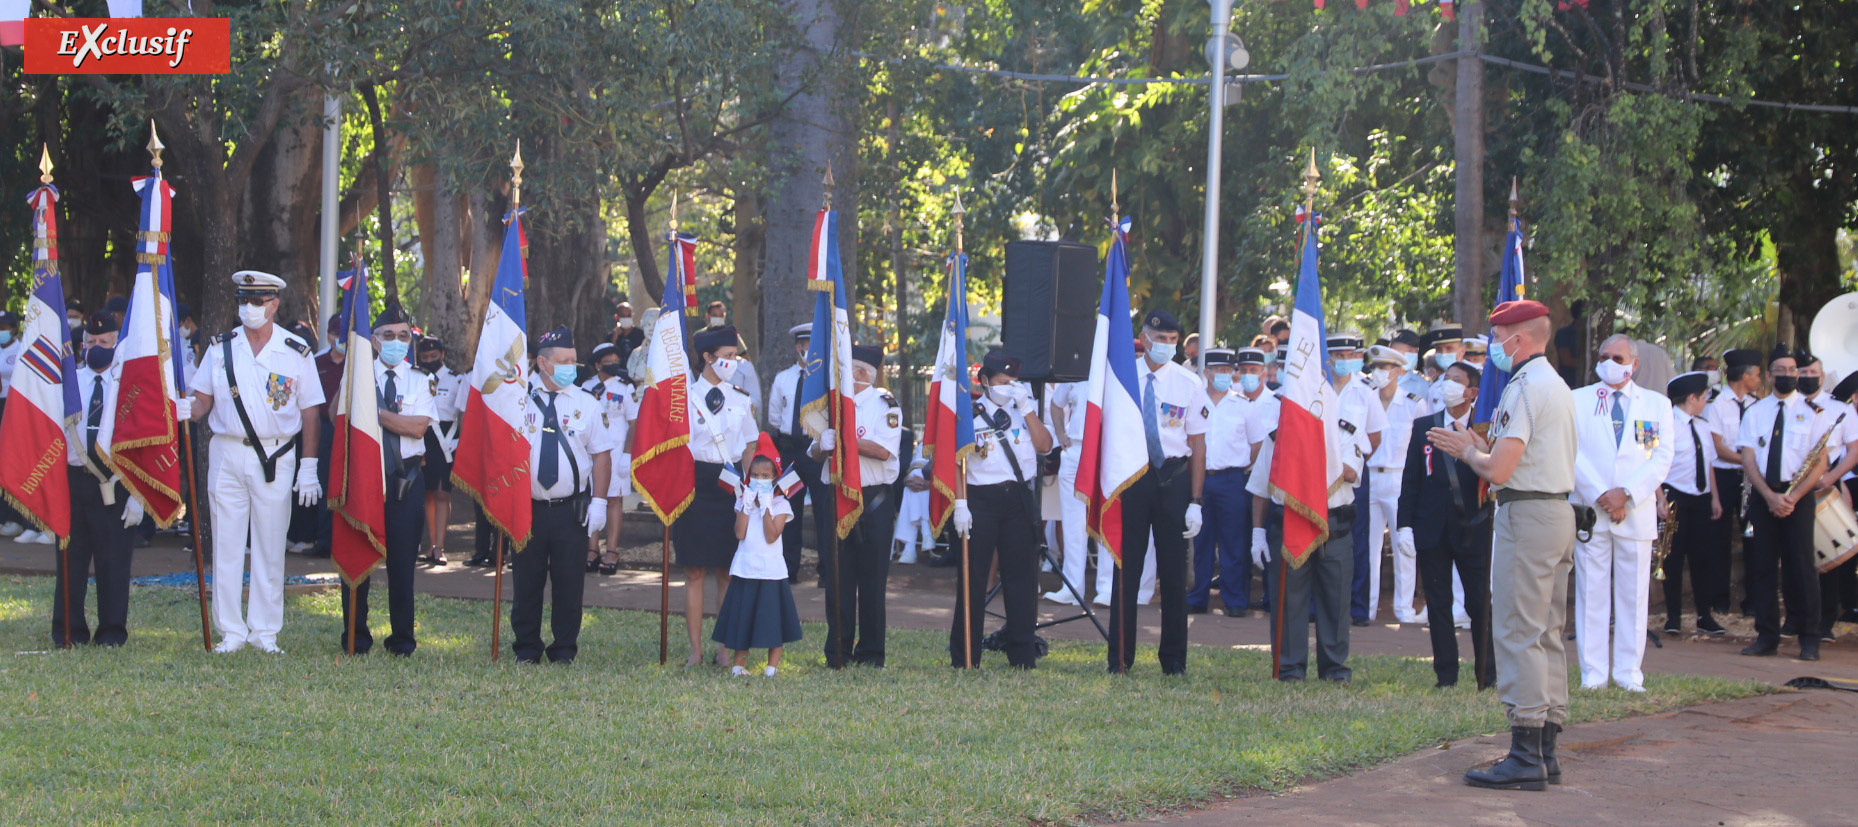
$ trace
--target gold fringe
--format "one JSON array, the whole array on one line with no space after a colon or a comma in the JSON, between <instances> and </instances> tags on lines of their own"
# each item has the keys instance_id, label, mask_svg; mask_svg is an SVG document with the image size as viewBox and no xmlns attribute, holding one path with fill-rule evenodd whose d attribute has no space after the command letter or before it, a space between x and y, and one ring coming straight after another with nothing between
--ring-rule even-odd
<instances>
[{"instance_id":1,"label":"gold fringe","mask_svg":"<svg viewBox=\"0 0 1858 827\"><path fill-rule=\"evenodd\" d=\"M69 543L69 535L61 536L51 532L45 522L27 508L24 503L13 496L11 492L0 489L0 498L2 498L31 523L36 526L36 530L43 533L51 533L58 539L57 546L61 550L67 548Z\"/></svg>"},{"instance_id":2,"label":"gold fringe","mask_svg":"<svg viewBox=\"0 0 1858 827\"><path fill-rule=\"evenodd\" d=\"M167 256L163 254L145 253L136 253L136 260L138 264L161 265L167 261Z\"/></svg>"},{"instance_id":3,"label":"gold fringe","mask_svg":"<svg viewBox=\"0 0 1858 827\"><path fill-rule=\"evenodd\" d=\"M526 547L533 533L526 533L519 539L512 536L510 531L494 514L492 510L486 507L481 493L459 477L458 473L454 470L451 477L454 486L464 491L481 509L485 517L497 530L510 537L513 547L510 552L515 553Z\"/></svg>"},{"instance_id":4,"label":"gold fringe","mask_svg":"<svg viewBox=\"0 0 1858 827\"><path fill-rule=\"evenodd\" d=\"M186 516L187 504L177 492L155 480L139 466L118 459L117 449L130 449L162 442L158 439L146 439L115 445L107 457L111 467L119 476L132 477L160 493L173 499L178 504L174 516L166 520L162 519L143 496L132 486L124 485L130 494L141 502L147 515L161 528L171 528L174 523Z\"/></svg>"},{"instance_id":5,"label":"gold fringe","mask_svg":"<svg viewBox=\"0 0 1858 827\"><path fill-rule=\"evenodd\" d=\"M1292 568L1300 568L1307 560L1311 553L1326 542L1330 536L1329 523L1326 517L1319 517L1309 506L1294 498L1277 486L1273 484L1269 486L1269 491L1280 496L1285 500L1284 507L1317 524L1319 528L1319 533L1312 543L1299 554L1292 554L1287 546L1281 551L1289 556L1289 563Z\"/></svg>"},{"instance_id":6,"label":"gold fringe","mask_svg":"<svg viewBox=\"0 0 1858 827\"><path fill-rule=\"evenodd\" d=\"M379 541L369 532L367 524L356 519L345 510L336 511L350 527L360 532L367 537L370 545L380 557L370 563L363 573L356 578L350 578L341 567L337 565L338 573L346 584L353 588L357 587L369 578L373 572L383 564L386 552L383 542Z\"/></svg>"},{"instance_id":7,"label":"gold fringe","mask_svg":"<svg viewBox=\"0 0 1858 827\"><path fill-rule=\"evenodd\" d=\"M668 441L655 446L643 456L634 456L630 467L635 476L634 488L653 510L667 528L679 518L694 500L695 490L685 496L680 503L668 511L660 506L650 494L647 488L636 484L636 471L644 464L656 457L675 448L686 445L689 441L688 433L674 437Z\"/></svg>"},{"instance_id":8,"label":"gold fringe","mask_svg":"<svg viewBox=\"0 0 1858 827\"><path fill-rule=\"evenodd\" d=\"M1150 469L1145 462L1140 470L1117 487L1110 495L1105 498L1105 504L1113 500L1119 499L1126 490L1141 479ZM1115 544L1104 536L1100 529L1091 527L1091 521L1087 518L1086 525L1087 533L1106 548L1113 548L1122 541L1121 537L1116 538ZM1111 555L1117 569L1122 567L1122 555L1120 552ZM1096 521L1100 526L1102 514L1095 514ZM1088 499L1080 496L1080 499L1085 499L1088 506Z\"/></svg>"}]
</instances>

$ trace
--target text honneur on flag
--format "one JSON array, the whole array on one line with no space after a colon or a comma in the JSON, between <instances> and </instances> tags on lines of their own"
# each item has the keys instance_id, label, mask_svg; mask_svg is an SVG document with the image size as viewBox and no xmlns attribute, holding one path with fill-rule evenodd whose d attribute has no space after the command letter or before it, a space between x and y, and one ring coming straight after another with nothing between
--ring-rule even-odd
<instances>
[{"instance_id":1,"label":"text honneur on flag","mask_svg":"<svg viewBox=\"0 0 1858 827\"><path fill-rule=\"evenodd\" d=\"M1506 235L1498 290L1494 307L1508 301L1525 299L1523 249L1524 235L1517 211L1517 190L1513 181L1510 199L1509 229ZM1487 425L1501 400L1502 394L1510 379L1510 374L1496 368L1494 362L1487 360L1481 379L1472 420L1475 429L1482 433L1485 428L1475 428L1478 424Z\"/></svg>"},{"instance_id":2,"label":"text honneur on flag","mask_svg":"<svg viewBox=\"0 0 1858 827\"><path fill-rule=\"evenodd\" d=\"M817 294L813 331L809 342L800 397L803 425L816 440L826 429L833 429L840 445L827 448L855 447L857 427L847 293L839 255L836 214L829 206L820 210L816 216L807 286ZM827 468L836 495L837 537L846 538L862 513L863 501L859 460L856 449L832 451Z\"/></svg>"},{"instance_id":3,"label":"text honneur on flag","mask_svg":"<svg viewBox=\"0 0 1858 827\"><path fill-rule=\"evenodd\" d=\"M27 197L33 213L32 281L23 322L18 325L20 348L4 417L0 419L0 444L21 447L0 452L0 493L40 530L56 535L62 544L69 537L71 517L68 482L66 427L81 415L70 330L65 321L65 299L58 264L55 204L60 195L51 182L49 152L43 152L41 185Z\"/></svg>"},{"instance_id":4,"label":"text honneur on flag","mask_svg":"<svg viewBox=\"0 0 1858 827\"><path fill-rule=\"evenodd\" d=\"M531 533L532 509L528 442L522 430L529 403L527 384L529 369L525 292L527 247L520 205L515 205L506 217L506 231L494 284L478 342L452 475L455 483L481 504L486 518L509 538L515 549L525 546Z\"/></svg>"},{"instance_id":5,"label":"text honneur on flag","mask_svg":"<svg viewBox=\"0 0 1858 827\"><path fill-rule=\"evenodd\" d=\"M670 271L665 279L660 312L647 332L647 372L633 436L632 473L635 488L667 527L677 519L694 499L695 483L694 459L690 448L691 428L688 405L690 367L684 311L688 304L681 287L694 263L694 236L682 236L673 230L670 235Z\"/></svg>"},{"instance_id":6,"label":"text honneur on flag","mask_svg":"<svg viewBox=\"0 0 1858 827\"><path fill-rule=\"evenodd\" d=\"M967 256L959 249L948 258L949 274L947 306L940 332L929 405L925 418L924 452L930 459L930 520L938 533L951 513L961 475L961 459L974 449L975 437L966 346L968 319L966 283Z\"/></svg>"},{"instance_id":7,"label":"text honneur on flag","mask_svg":"<svg viewBox=\"0 0 1858 827\"><path fill-rule=\"evenodd\" d=\"M1280 418L1271 449L1269 488L1284 500L1283 550L1290 565L1299 566L1328 538L1330 483L1341 479L1340 447L1329 443L1323 416L1333 416L1339 401L1328 378L1321 284L1318 274L1318 241L1321 216L1311 211L1303 225L1302 253L1287 353L1280 371ZM1305 191L1313 196L1315 171L1313 159Z\"/></svg>"},{"instance_id":8,"label":"text honneur on flag","mask_svg":"<svg viewBox=\"0 0 1858 827\"><path fill-rule=\"evenodd\" d=\"M385 557L385 470L371 327L366 268L359 265L340 314L339 333L346 343L347 353L333 420L334 427L329 470L328 506L341 518L332 522L330 555L345 583L352 590L365 581ZM349 636L351 648L355 634Z\"/></svg>"},{"instance_id":9,"label":"text honneur on flag","mask_svg":"<svg viewBox=\"0 0 1858 827\"><path fill-rule=\"evenodd\" d=\"M106 414L97 443L123 482L159 526L168 527L183 515L180 437L175 401L186 392L178 337L170 244L174 188L162 176L159 141L151 135L150 150L156 156L151 175L135 178L133 184L140 197L140 223L136 244L137 271L111 371L116 371L120 381L106 385Z\"/></svg>"},{"instance_id":10,"label":"text honneur on flag","mask_svg":"<svg viewBox=\"0 0 1858 827\"><path fill-rule=\"evenodd\" d=\"M1124 555L1121 493L1150 470L1143 441L1128 436L1143 433L1143 418L1136 381L1136 355L1132 336L1126 244L1131 221L1113 216L1111 241L1106 259L1104 283L1098 309L1086 397L1084 432L1074 493L1087 504L1086 530L1121 564Z\"/></svg>"}]
</instances>

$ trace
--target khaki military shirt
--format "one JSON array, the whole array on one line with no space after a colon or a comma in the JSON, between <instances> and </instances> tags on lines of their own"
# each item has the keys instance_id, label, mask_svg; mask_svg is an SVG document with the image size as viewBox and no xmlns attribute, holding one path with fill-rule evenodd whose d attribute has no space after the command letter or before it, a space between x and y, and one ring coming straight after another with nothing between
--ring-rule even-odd
<instances>
[{"instance_id":1,"label":"khaki military shirt","mask_svg":"<svg viewBox=\"0 0 1858 827\"><path fill-rule=\"evenodd\" d=\"M1524 453L1509 481L1495 488L1556 494L1572 493L1576 484L1577 437L1573 395L1568 385L1539 354L1527 360L1513 374L1492 417L1488 437L1493 448L1503 438L1519 438L1525 445Z\"/></svg>"}]
</instances>

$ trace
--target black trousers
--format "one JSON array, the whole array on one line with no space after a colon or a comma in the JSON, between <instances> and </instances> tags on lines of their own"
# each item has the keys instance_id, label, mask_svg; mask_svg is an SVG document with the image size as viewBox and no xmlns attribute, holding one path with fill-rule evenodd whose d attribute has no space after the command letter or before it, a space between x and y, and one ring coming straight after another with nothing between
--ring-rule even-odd
<instances>
[{"instance_id":1,"label":"black trousers","mask_svg":"<svg viewBox=\"0 0 1858 827\"><path fill-rule=\"evenodd\" d=\"M1687 567L1690 572L1692 598L1700 619L1712 616L1715 607L1728 601L1729 550L1726 543L1718 543L1712 535L1720 529L1711 518L1710 495L1691 495L1666 487L1667 498L1679 525L1670 553L1663 562L1663 590L1668 624L1682 614L1683 602L1683 577Z\"/></svg>"},{"instance_id":2,"label":"black trousers","mask_svg":"<svg viewBox=\"0 0 1858 827\"><path fill-rule=\"evenodd\" d=\"M1011 482L992 485L968 485L968 501L973 520L968 543L969 587L965 595L957 585L957 598L949 640L952 666L979 665L981 660L988 573L997 553L1002 597L1005 610L1004 634L1008 661L1013 667L1032 668L1036 665L1035 627L1037 615L1039 555L1035 525L1039 519L1027 487ZM964 612L968 620L970 650L964 648L962 638ZM973 664L963 664L969 650L973 656Z\"/></svg>"},{"instance_id":3,"label":"black trousers","mask_svg":"<svg viewBox=\"0 0 1858 827\"><path fill-rule=\"evenodd\" d=\"M1780 615L1777 594L1777 584L1788 594L1787 623L1805 641L1818 639L1820 627L1820 592L1813 548L1814 511L1810 500L1803 500L1786 518L1775 517L1769 510L1765 499L1758 496L1750 498L1749 520L1755 534L1745 551L1746 586L1759 644L1774 645L1780 638Z\"/></svg>"},{"instance_id":4,"label":"black trousers","mask_svg":"<svg viewBox=\"0 0 1858 827\"><path fill-rule=\"evenodd\" d=\"M415 466L407 469L405 475L409 481L404 494L399 494L399 483L390 476L387 481L387 499L385 505L385 567L387 580L391 631L385 643L386 650L398 655L410 655L416 650L415 625L415 579L417 554L425 529L424 495L425 487L423 468ZM343 650L347 649L348 612L354 611L356 636L354 651L360 655L372 649L373 641L368 622L372 575L355 588L353 609L347 588L342 589L344 621L340 639Z\"/></svg>"},{"instance_id":5,"label":"black trousers","mask_svg":"<svg viewBox=\"0 0 1858 827\"><path fill-rule=\"evenodd\" d=\"M514 593L510 619L513 638L512 651L521 662L539 662L545 653L552 663L572 663L578 651L578 636L582 623L587 533L582 522L588 500L582 497L568 497L556 501L534 501L531 539L514 558ZM552 612L550 626L554 640L545 649L540 632L544 588L550 586Z\"/></svg>"},{"instance_id":6,"label":"black trousers","mask_svg":"<svg viewBox=\"0 0 1858 827\"><path fill-rule=\"evenodd\" d=\"M889 484L863 487L864 511L848 536L828 545L832 551L821 555L828 593L828 625L825 650L828 665L838 668L850 663L882 667L885 662L886 587L896 506Z\"/></svg>"},{"instance_id":7,"label":"black trousers","mask_svg":"<svg viewBox=\"0 0 1858 827\"><path fill-rule=\"evenodd\" d=\"M130 495L124 486L116 484L114 503L105 506L101 488L96 477L81 467L67 468L72 514L71 536L66 550L58 557L56 583L58 593L53 596L52 639L60 648L90 643L106 646L119 646L126 642L134 527L123 527L123 511ZM93 564L97 586L97 625L94 634L88 625L84 608ZM71 636L64 636L68 604Z\"/></svg>"},{"instance_id":8,"label":"black trousers","mask_svg":"<svg viewBox=\"0 0 1858 827\"><path fill-rule=\"evenodd\" d=\"M1496 678L1491 626L1490 571L1493 523L1487 518L1482 523L1443 532L1440 544L1416 547L1416 564L1427 598L1427 612L1435 675L1440 685L1454 686L1459 676L1459 652L1452 608L1452 574L1455 567L1463 585L1465 609L1470 618L1474 676L1479 690L1494 685Z\"/></svg>"},{"instance_id":9,"label":"black trousers","mask_svg":"<svg viewBox=\"0 0 1858 827\"><path fill-rule=\"evenodd\" d=\"M812 519L814 524L816 541L823 547L834 528L836 499L831 486L818 481L820 464L806 455L804 444L796 448L782 451L784 468L791 464L807 486L788 500L794 516L784 527L782 536L783 554L789 574L789 583L799 583L802 578L801 566L804 534L800 517L807 496L810 492L813 502ZM824 578L823 570L815 575ZM819 560L824 560L823 550Z\"/></svg>"},{"instance_id":10,"label":"black trousers","mask_svg":"<svg viewBox=\"0 0 1858 827\"><path fill-rule=\"evenodd\" d=\"M1147 544L1152 533L1156 547L1157 587L1162 616L1158 660L1164 674L1184 674L1186 666L1187 644L1186 601L1188 558L1184 516L1191 497L1191 475L1184 458L1175 458L1148 472L1124 491L1121 498L1123 559L1113 581L1108 666L1111 673L1120 673L1133 666L1138 624L1136 598L1145 568Z\"/></svg>"},{"instance_id":11,"label":"black trousers","mask_svg":"<svg viewBox=\"0 0 1858 827\"><path fill-rule=\"evenodd\" d=\"M1743 472L1739 469L1720 469L1713 469L1715 484L1723 511L1722 518L1709 521L1710 529L1704 540L1709 546L1702 556L1708 559L1721 561L1720 590L1711 596L1712 603L1704 604L1701 597L1694 595L1700 605L1708 605L1716 613L1729 613L1731 606L1729 581L1732 565L1731 545L1740 536L1743 524ZM1746 597L1746 548L1744 548L1745 592ZM1746 598L1743 607L1747 609Z\"/></svg>"}]
</instances>

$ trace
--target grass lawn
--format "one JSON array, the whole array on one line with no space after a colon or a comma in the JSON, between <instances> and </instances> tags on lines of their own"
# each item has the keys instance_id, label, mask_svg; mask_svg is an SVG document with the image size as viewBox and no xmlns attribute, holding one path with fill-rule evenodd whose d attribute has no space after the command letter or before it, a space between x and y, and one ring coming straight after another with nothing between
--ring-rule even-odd
<instances>
[{"instance_id":1,"label":"grass lawn","mask_svg":"<svg viewBox=\"0 0 1858 827\"><path fill-rule=\"evenodd\" d=\"M811 623L778 678L731 678L723 668L657 667L655 615L590 610L575 666L490 665L486 655L487 603L420 597L421 650L410 661L376 653L353 661L338 657L339 603L334 592L291 599L277 657L250 650L218 657L200 650L196 599L187 590L137 589L132 598L130 643L125 649L13 654L49 648L50 578L0 577L0 742L0 823L685 824L1055 824L1116 819L1349 771L1436 743L1505 727L1493 692L1435 691L1427 660L1357 656L1354 687L1268 682L1269 653L1194 648L1186 678L1163 678L1146 646L1131 677L1106 675L1102 644L1060 643L1035 672L1015 673L994 653L979 674L958 674L946 667L945 633L890 630L888 670L827 671L817 645L824 629ZM1760 693L1760 685L1694 677L1650 676L1644 695L1577 693L1570 713L1578 720L1611 718ZM386 639L385 588L375 591L376 642ZM674 621L674 661L681 658L681 621Z\"/></svg>"}]
</instances>

